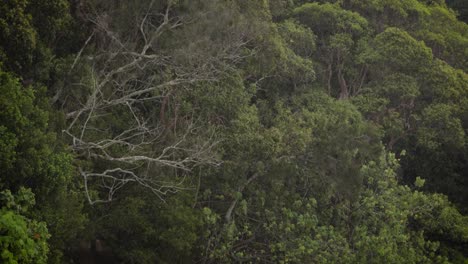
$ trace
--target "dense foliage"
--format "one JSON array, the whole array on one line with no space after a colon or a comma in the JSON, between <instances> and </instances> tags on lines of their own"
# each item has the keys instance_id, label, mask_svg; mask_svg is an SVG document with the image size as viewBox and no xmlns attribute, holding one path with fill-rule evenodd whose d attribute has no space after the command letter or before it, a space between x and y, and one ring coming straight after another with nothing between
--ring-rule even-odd
<instances>
[{"instance_id":1,"label":"dense foliage","mask_svg":"<svg viewBox=\"0 0 468 264\"><path fill-rule=\"evenodd\" d=\"M462 1L426 0L272 0L244 1L206 0L202 1L164 0L111 1L103 0L16 0L0 2L0 263L412 263L468 263L468 40L467 5Z\"/></svg>"}]
</instances>

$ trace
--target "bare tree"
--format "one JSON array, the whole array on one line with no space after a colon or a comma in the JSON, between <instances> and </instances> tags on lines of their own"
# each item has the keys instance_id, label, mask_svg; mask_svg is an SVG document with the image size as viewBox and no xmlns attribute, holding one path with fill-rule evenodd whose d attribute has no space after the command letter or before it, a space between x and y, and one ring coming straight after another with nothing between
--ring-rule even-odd
<instances>
[{"instance_id":1,"label":"bare tree","mask_svg":"<svg viewBox=\"0 0 468 264\"><path fill-rule=\"evenodd\" d=\"M233 26L226 28L227 32L217 40L197 32L198 36L193 37L193 30L186 34L191 41L181 38L184 43L180 48L166 49L163 42L171 35L185 36L183 31L199 22L200 17L209 15L210 10L193 17L176 14L170 0L162 6L153 0L141 12L134 20L133 31L124 33L114 30L112 26L115 19L107 13L96 14L87 18L94 26L94 30L84 45L90 45L90 40L94 38L96 54L92 56L82 56L84 48L79 52L72 66L72 70L78 62L87 60L91 68L88 80L79 84L84 94L68 99L69 105L76 105L67 113L68 127L63 131L70 139L72 150L83 160L79 168L90 204L111 201L117 191L130 182L137 183L149 189L162 199L165 194L183 189L183 177L168 181L158 177L162 171L172 170L172 172L186 175L196 166L209 165L216 166L220 163L215 157L213 150L218 141L213 132L209 132L203 121L191 114L178 115L178 107L173 98L180 91L188 91L198 84L217 82L223 75L246 57L252 54L246 48L250 41L245 30L240 30ZM168 121L167 114L171 101L173 117ZM106 197L101 197L104 189Z\"/></svg>"}]
</instances>

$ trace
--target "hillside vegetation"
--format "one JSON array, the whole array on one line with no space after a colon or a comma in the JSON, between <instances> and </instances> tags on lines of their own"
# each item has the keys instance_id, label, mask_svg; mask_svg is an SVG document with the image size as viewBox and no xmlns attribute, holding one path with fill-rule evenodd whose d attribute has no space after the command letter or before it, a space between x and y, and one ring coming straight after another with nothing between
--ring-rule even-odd
<instances>
[{"instance_id":1,"label":"hillside vegetation","mask_svg":"<svg viewBox=\"0 0 468 264\"><path fill-rule=\"evenodd\" d=\"M13 0L0 2L0 263L87 263L86 257L102 263L468 263L468 4L461 0L281 0L134 0Z\"/></svg>"}]
</instances>

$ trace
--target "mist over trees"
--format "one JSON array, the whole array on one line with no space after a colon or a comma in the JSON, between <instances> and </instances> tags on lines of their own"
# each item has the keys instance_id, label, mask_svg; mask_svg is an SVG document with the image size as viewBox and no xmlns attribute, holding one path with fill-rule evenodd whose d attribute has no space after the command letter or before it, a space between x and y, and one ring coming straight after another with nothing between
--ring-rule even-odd
<instances>
[{"instance_id":1,"label":"mist over trees","mask_svg":"<svg viewBox=\"0 0 468 264\"><path fill-rule=\"evenodd\" d=\"M423 0L257 0L135 0L13 0L0 2L0 263L266 263L468 263L468 6L465 1Z\"/></svg>"}]
</instances>

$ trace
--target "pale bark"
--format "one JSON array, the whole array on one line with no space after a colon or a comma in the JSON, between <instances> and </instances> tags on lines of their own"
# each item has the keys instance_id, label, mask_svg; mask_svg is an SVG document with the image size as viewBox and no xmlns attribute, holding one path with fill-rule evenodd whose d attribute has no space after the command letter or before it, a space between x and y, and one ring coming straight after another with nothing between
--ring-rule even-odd
<instances>
[{"instance_id":1,"label":"pale bark","mask_svg":"<svg viewBox=\"0 0 468 264\"><path fill-rule=\"evenodd\" d=\"M220 163L215 157L214 147L220 141L203 126L204 122L190 114L183 117L174 116L175 124L167 122L168 103L172 95L191 88L194 84L216 82L229 70L246 57L244 48L250 40L240 34L232 36L230 41L222 42L221 47L212 54L199 54L195 59L187 58L187 63L178 61L169 53L161 51L158 44L165 33L174 32L188 24L186 18L174 16L169 1L163 13L155 13L152 1L137 23L138 32L132 40L111 30L112 18L105 15L90 18L96 29L83 46L87 46L94 36L102 42L96 44L102 52L90 57L92 73L88 82L80 84L88 90L87 95L76 98L74 104L80 106L69 110L67 114L68 126L62 133L70 138L70 146L80 159L99 163L100 171L96 171L95 166L84 166L79 168L90 204L111 201L117 191L129 183L135 183L147 188L162 199L165 194L175 192L186 188L183 183L184 179L164 182L150 171L157 168L174 170L174 174L189 175L193 168L200 166L216 166ZM104 118L110 115L120 119L119 115L130 117L125 128L116 129ZM152 108L158 108L159 120L155 120L155 116L146 108L150 102ZM105 190L105 197L94 197L91 190L101 190ZM82 56L82 50L73 61L71 72ZM166 135L172 130L170 140Z\"/></svg>"}]
</instances>

